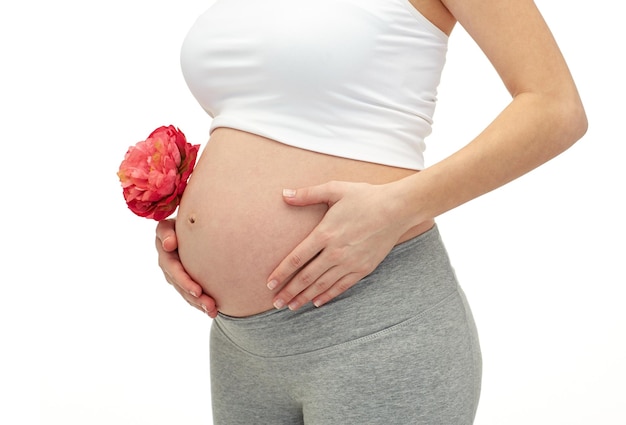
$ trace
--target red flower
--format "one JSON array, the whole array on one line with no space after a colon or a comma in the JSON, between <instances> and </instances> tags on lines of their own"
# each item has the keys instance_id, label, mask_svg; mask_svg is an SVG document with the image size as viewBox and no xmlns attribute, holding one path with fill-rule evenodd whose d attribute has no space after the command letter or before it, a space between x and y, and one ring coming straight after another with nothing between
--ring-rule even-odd
<instances>
[{"instance_id":1,"label":"red flower","mask_svg":"<svg viewBox=\"0 0 626 425\"><path fill-rule=\"evenodd\" d=\"M187 142L183 133L172 125L157 128L146 139L129 148L120 166L117 174L122 185L124 198L129 209L138 216L160 220L165 219L175 211L194 167L200 145L192 145Z\"/></svg>"}]
</instances>

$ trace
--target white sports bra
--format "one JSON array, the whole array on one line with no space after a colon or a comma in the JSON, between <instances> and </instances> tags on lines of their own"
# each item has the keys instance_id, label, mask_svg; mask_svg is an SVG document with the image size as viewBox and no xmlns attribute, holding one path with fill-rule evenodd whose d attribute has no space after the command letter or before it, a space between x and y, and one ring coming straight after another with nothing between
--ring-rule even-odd
<instances>
[{"instance_id":1,"label":"white sports bra","mask_svg":"<svg viewBox=\"0 0 626 425\"><path fill-rule=\"evenodd\" d=\"M182 46L181 63L184 77L193 95L212 118L211 128L228 127L256 134L291 146L341 157L418 170L424 168L424 138L430 134L438 86L445 61L448 37L422 15L406 0L217 0L193 25Z\"/></svg>"}]
</instances>

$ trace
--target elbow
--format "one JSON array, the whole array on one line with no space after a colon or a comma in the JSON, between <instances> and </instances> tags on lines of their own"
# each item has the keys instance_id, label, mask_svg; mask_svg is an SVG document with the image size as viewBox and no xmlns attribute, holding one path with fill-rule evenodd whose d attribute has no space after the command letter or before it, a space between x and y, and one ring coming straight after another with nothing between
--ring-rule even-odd
<instances>
[{"instance_id":1,"label":"elbow","mask_svg":"<svg viewBox=\"0 0 626 425\"><path fill-rule=\"evenodd\" d=\"M565 131L569 139L571 144L573 144L584 136L588 129L588 119L582 102L577 92L576 92L571 96L564 109L563 123L565 127Z\"/></svg>"},{"instance_id":2,"label":"elbow","mask_svg":"<svg viewBox=\"0 0 626 425\"><path fill-rule=\"evenodd\" d=\"M573 96L560 97L554 108L553 123L557 137L554 139L560 141L560 150L564 151L568 149L585 135L588 129L588 119L583 104L576 92Z\"/></svg>"},{"instance_id":3,"label":"elbow","mask_svg":"<svg viewBox=\"0 0 626 425\"><path fill-rule=\"evenodd\" d=\"M570 136L572 140L572 144L581 139L586 133L588 129L588 121L586 113L583 104L577 96L577 100L571 103L567 117L567 125L571 130Z\"/></svg>"}]
</instances>

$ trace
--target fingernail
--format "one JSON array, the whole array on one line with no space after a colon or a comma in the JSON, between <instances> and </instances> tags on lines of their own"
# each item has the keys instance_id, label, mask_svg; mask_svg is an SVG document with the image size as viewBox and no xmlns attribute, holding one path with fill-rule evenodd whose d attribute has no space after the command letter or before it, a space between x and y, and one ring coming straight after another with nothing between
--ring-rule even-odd
<instances>
[{"instance_id":1,"label":"fingernail","mask_svg":"<svg viewBox=\"0 0 626 425\"><path fill-rule=\"evenodd\" d=\"M314 300L313 303L315 307L319 307L324 304L319 300Z\"/></svg>"},{"instance_id":2,"label":"fingernail","mask_svg":"<svg viewBox=\"0 0 626 425\"><path fill-rule=\"evenodd\" d=\"M189 291L190 295L192 295L192 296L197 298L197 296L196 292L192 291Z\"/></svg>"},{"instance_id":3,"label":"fingernail","mask_svg":"<svg viewBox=\"0 0 626 425\"><path fill-rule=\"evenodd\" d=\"M272 290L276 288L278 284L277 280L274 279L270 281L267 284L268 289Z\"/></svg>"},{"instance_id":4,"label":"fingernail","mask_svg":"<svg viewBox=\"0 0 626 425\"><path fill-rule=\"evenodd\" d=\"M284 307L285 306L285 302L283 300L279 299L274 302L274 306L276 309L280 309Z\"/></svg>"},{"instance_id":5,"label":"fingernail","mask_svg":"<svg viewBox=\"0 0 626 425\"><path fill-rule=\"evenodd\" d=\"M296 193L296 190L292 189L283 189L283 196L289 198L295 197Z\"/></svg>"},{"instance_id":6,"label":"fingernail","mask_svg":"<svg viewBox=\"0 0 626 425\"><path fill-rule=\"evenodd\" d=\"M205 312L206 313L208 314L209 312L207 307L203 304L201 304L202 308Z\"/></svg>"},{"instance_id":7,"label":"fingernail","mask_svg":"<svg viewBox=\"0 0 626 425\"><path fill-rule=\"evenodd\" d=\"M288 308L293 311L294 310L295 310L300 306L298 302L294 301L288 304Z\"/></svg>"}]
</instances>

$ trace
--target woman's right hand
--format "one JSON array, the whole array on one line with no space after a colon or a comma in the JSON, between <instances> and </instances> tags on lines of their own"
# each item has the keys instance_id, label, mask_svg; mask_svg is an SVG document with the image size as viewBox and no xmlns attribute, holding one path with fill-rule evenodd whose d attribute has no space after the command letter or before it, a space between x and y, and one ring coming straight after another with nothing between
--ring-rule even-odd
<instances>
[{"instance_id":1,"label":"woman's right hand","mask_svg":"<svg viewBox=\"0 0 626 425\"><path fill-rule=\"evenodd\" d=\"M185 270L180 260L178 253L177 237L175 231L175 220L173 219L159 221L156 230L156 247L158 254L158 263L164 274L166 281L171 284L190 305L206 313L212 318L217 317L217 308L214 300L206 294L203 293L202 287L191 278Z\"/></svg>"}]
</instances>

